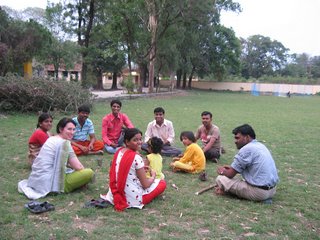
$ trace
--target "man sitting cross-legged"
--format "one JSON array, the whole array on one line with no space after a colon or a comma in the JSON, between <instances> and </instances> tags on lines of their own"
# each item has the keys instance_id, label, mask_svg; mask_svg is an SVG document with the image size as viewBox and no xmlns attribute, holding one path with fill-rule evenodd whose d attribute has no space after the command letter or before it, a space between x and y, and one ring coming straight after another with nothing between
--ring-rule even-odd
<instances>
[{"instance_id":1,"label":"man sitting cross-legged","mask_svg":"<svg viewBox=\"0 0 320 240\"><path fill-rule=\"evenodd\" d=\"M76 124L75 132L71 142L72 147L76 155L101 154L103 154L103 150L104 146L103 142L96 139L94 131L94 126L92 121L88 118L90 113L90 107L87 105L83 105L78 108L78 116L73 118L73 120ZM88 135L90 139L89 141L88 139Z\"/></svg>"}]
</instances>

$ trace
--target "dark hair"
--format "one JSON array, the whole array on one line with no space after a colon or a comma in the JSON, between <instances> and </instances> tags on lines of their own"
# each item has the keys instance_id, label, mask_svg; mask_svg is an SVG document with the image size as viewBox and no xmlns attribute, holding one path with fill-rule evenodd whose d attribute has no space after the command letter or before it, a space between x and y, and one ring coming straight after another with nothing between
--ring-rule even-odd
<instances>
[{"instance_id":1,"label":"dark hair","mask_svg":"<svg viewBox=\"0 0 320 240\"><path fill-rule=\"evenodd\" d=\"M53 118L50 114L45 112L46 113L42 113L38 118L38 122L36 127L39 128L40 127L40 123L41 123L46 120L50 118L53 119Z\"/></svg>"},{"instance_id":2,"label":"dark hair","mask_svg":"<svg viewBox=\"0 0 320 240\"><path fill-rule=\"evenodd\" d=\"M115 99L111 101L110 105L112 108L113 104L118 104L121 108L122 106L122 104L120 100L116 99Z\"/></svg>"},{"instance_id":3,"label":"dark hair","mask_svg":"<svg viewBox=\"0 0 320 240\"><path fill-rule=\"evenodd\" d=\"M188 139L193 142L196 142L196 140L193 132L189 131L185 131L181 132L180 136L180 140L181 142L183 137Z\"/></svg>"},{"instance_id":4,"label":"dark hair","mask_svg":"<svg viewBox=\"0 0 320 240\"><path fill-rule=\"evenodd\" d=\"M85 104L80 106L79 105L78 112L79 113L81 112L90 113L90 106Z\"/></svg>"},{"instance_id":5,"label":"dark hair","mask_svg":"<svg viewBox=\"0 0 320 240\"><path fill-rule=\"evenodd\" d=\"M161 107L158 107L154 109L154 113L159 113L160 112L164 114L165 114L165 110Z\"/></svg>"},{"instance_id":6,"label":"dark hair","mask_svg":"<svg viewBox=\"0 0 320 240\"><path fill-rule=\"evenodd\" d=\"M201 114L201 116L208 115L210 115L210 118L212 118L212 113L208 111L203 111Z\"/></svg>"},{"instance_id":7,"label":"dark hair","mask_svg":"<svg viewBox=\"0 0 320 240\"><path fill-rule=\"evenodd\" d=\"M62 129L69 123L75 124L73 125L76 126L76 124L72 118L69 118L65 117L63 118L59 121L57 125L56 130L58 134L60 133L60 129Z\"/></svg>"},{"instance_id":8,"label":"dark hair","mask_svg":"<svg viewBox=\"0 0 320 240\"><path fill-rule=\"evenodd\" d=\"M158 154L159 152L160 154L163 144L163 143L162 139L161 139L157 137L153 137L149 139L147 143L148 143L148 147L149 145L152 151L152 153Z\"/></svg>"},{"instance_id":9,"label":"dark hair","mask_svg":"<svg viewBox=\"0 0 320 240\"><path fill-rule=\"evenodd\" d=\"M232 133L235 135L239 133L245 136L248 135L253 139L257 138L256 137L256 135L253 129L250 125L246 124L239 126L234 129L233 129Z\"/></svg>"},{"instance_id":10,"label":"dark hair","mask_svg":"<svg viewBox=\"0 0 320 240\"><path fill-rule=\"evenodd\" d=\"M140 133L142 136L142 132L139 129L135 128L126 128L124 131L124 143L126 143L126 141L130 141L135 135Z\"/></svg>"}]
</instances>

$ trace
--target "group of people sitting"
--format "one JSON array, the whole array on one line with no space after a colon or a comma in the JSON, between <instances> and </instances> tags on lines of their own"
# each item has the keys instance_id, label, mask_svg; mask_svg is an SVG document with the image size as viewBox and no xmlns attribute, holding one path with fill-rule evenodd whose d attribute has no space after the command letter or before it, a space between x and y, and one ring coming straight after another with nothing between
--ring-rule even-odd
<instances>
[{"instance_id":1,"label":"group of people sitting","mask_svg":"<svg viewBox=\"0 0 320 240\"><path fill-rule=\"evenodd\" d=\"M37 128L29 140L29 162L32 168L29 178L18 182L18 190L23 193L30 199L37 199L45 196L50 193L70 192L89 183L95 174L92 170L84 168L77 156L91 154L104 154L104 151L114 155L109 173L109 190L107 194L102 194L103 198L114 205L115 209L119 211L132 207L141 208L163 192L166 187L165 177L162 171L162 156L174 157L170 165L174 172L181 171L192 173L201 173L205 171L206 161L218 162L221 152L221 142L219 128L212 123L212 113L205 111L201 113L202 122L195 134L190 131L185 131L180 134L180 139L186 148L184 153L178 148L173 145L175 136L173 123L165 118L165 110L161 107L154 108L154 120L148 124L143 141L141 131L134 126L126 114L121 112L122 103L118 100L112 100L110 104L111 112L102 119L102 141L96 139L93 124L89 118L90 108L85 105L78 107L78 117L61 119L57 125L57 135L51 137L52 117L47 113L43 113L39 118ZM274 161L266 146L255 140L255 133L251 126L246 124L234 129L236 146L240 149L231 166L218 167L217 171L219 175L216 180L215 192L220 195L230 193L249 200L260 201L271 199L275 192L275 187L278 181L278 176ZM235 177L237 173L241 174L243 179ZM197 144L197 140L201 140L202 148ZM141 150L146 152L147 156L141 155Z\"/></svg>"}]
</instances>

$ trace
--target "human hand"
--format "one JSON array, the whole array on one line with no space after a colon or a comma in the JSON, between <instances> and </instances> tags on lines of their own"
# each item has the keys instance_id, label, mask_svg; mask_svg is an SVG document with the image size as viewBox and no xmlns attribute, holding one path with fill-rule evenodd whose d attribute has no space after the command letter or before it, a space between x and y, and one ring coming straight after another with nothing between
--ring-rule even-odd
<instances>
[{"instance_id":1,"label":"human hand","mask_svg":"<svg viewBox=\"0 0 320 240\"><path fill-rule=\"evenodd\" d=\"M93 143L90 143L88 147L89 152L90 151L93 150Z\"/></svg>"},{"instance_id":2,"label":"human hand","mask_svg":"<svg viewBox=\"0 0 320 240\"><path fill-rule=\"evenodd\" d=\"M86 154L89 152L89 148L84 146L81 146L80 148L82 152L84 152Z\"/></svg>"},{"instance_id":3,"label":"human hand","mask_svg":"<svg viewBox=\"0 0 320 240\"><path fill-rule=\"evenodd\" d=\"M217 173L220 175L222 175L224 171L226 168L223 166L218 166L217 169Z\"/></svg>"},{"instance_id":4,"label":"human hand","mask_svg":"<svg viewBox=\"0 0 320 240\"><path fill-rule=\"evenodd\" d=\"M148 166L144 166L144 169L147 174L149 172L151 176L151 168Z\"/></svg>"},{"instance_id":5,"label":"human hand","mask_svg":"<svg viewBox=\"0 0 320 240\"><path fill-rule=\"evenodd\" d=\"M154 170L150 169L150 173L151 177L155 179L156 177L156 172Z\"/></svg>"},{"instance_id":6,"label":"human hand","mask_svg":"<svg viewBox=\"0 0 320 240\"><path fill-rule=\"evenodd\" d=\"M117 146L117 144L113 143L111 143L110 146L116 148Z\"/></svg>"},{"instance_id":7,"label":"human hand","mask_svg":"<svg viewBox=\"0 0 320 240\"><path fill-rule=\"evenodd\" d=\"M173 161L179 161L180 158L178 157L173 157Z\"/></svg>"}]
</instances>

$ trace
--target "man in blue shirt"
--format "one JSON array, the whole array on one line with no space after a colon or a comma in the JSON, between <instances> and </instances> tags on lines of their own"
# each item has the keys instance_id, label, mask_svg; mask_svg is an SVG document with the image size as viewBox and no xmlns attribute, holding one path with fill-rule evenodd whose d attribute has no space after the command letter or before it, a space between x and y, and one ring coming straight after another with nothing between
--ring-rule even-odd
<instances>
[{"instance_id":1,"label":"man in blue shirt","mask_svg":"<svg viewBox=\"0 0 320 240\"><path fill-rule=\"evenodd\" d=\"M103 150L104 146L103 142L96 139L95 135L93 122L88 118L90 113L90 109L88 105L83 105L78 108L78 116L73 118L74 122L76 123L76 127L74 135L71 144L76 155L101 154L103 154ZM89 141L88 139L89 136Z\"/></svg>"},{"instance_id":2,"label":"man in blue shirt","mask_svg":"<svg viewBox=\"0 0 320 240\"><path fill-rule=\"evenodd\" d=\"M256 140L256 136L252 126L245 124L235 128L232 132L234 135L236 147L240 150L235 156L231 166L221 166L217 168L217 172L219 175L216 180L215 194L222 195L225 193L229 193L248 200L257 201L266 201L266 203L272 203L272 198L276 192L276 185L279 180L275 163L270 152L266 147L266 146ZM241 174L242 178L236 174Z\"/></svg>"}]
</instances>

